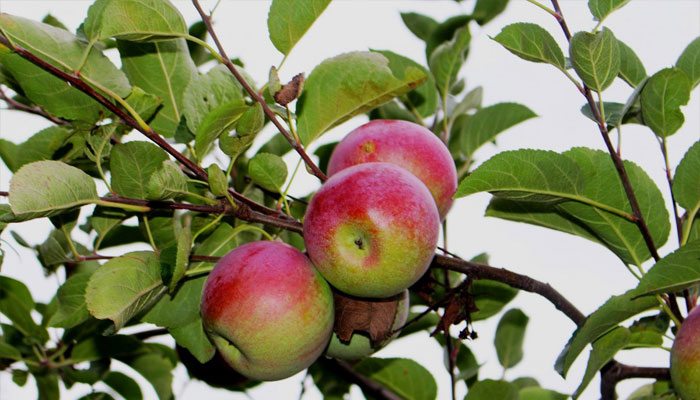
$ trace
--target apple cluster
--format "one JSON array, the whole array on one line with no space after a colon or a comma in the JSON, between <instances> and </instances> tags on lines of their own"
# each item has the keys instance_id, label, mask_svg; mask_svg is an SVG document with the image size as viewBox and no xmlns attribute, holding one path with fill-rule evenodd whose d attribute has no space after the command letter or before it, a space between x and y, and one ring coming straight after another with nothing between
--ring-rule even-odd
<instances>
[{"instance_id":1,"label":"apple cluster","mask_svg":"<svg viewBox=\"0 0 700 400\"><path fill-rule=\"evenodd\" d=\"M353 360L365 357L387 344L397 329L405 323L408 312L408 288L427 271L438 243L441 222L450 209L457 182L456 168L447 147L428 129L408 121L374 120L352 131L335 148L328 165L329 178L313 196L306 211L303 234L307 255L284 243L267 241L249 243L236 248L218 262L208 278L203 291L201 313L205 329L225 361L238 372L254 380L276 380L288 377L308 367L325 352L330 357ZM360 303L376 301L391 304L393 316L382 337L370 340L368 332L354 332L348 341L332 333L353 324L339 319L349 314L334 308L334 294L357 299Z\"/></svg>"}]
</instances>

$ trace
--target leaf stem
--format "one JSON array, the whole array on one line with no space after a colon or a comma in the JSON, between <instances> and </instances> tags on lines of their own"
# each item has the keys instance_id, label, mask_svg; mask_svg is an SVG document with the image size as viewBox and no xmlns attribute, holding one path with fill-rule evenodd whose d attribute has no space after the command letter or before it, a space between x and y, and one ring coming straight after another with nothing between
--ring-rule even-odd
<instances>
[{"instance_id":1,"label":"leaf stem","mask_svg":"<svg viewBox=\"0 0 700 400\"><path fill-rule=\"evenodd\" d=\"M679 245L683 245L683 233L682 222L678 212L678 205L673 192L673 179L671 175L671 171L668 154L666 138L658 138L662 155L664 160L666 177L668 184L671 199L675 222Z\"/></svg>"},{"instance_id":2,"label":"leaf stem","mask_svg":"<svg viewBox=\"0 0 700 400\"><path fill-rule=\"evenodd\" d=\"M151 208L147 206L129 204L100 199L100 200L93 201L94 204L106 207L110 207L123 209L128 211L143 212L147 212L151 211Z\"/></svg>"},{"instance_id":3,"label":"leaf stem","mask_svg":"<svg viewBox=\"0 0 700 400\"><path fill-rule=\"evenodd\" d=\"M149 242L154 251L154 252L158 253L159 251L156 245L150 228L148 219L147 215L143 214L141 216L142 222L146 231L146 234Z\"/></svg>"},{"instance_id":4,"label":"leaf stem","mask_svg":"<svg viewBox=\"0 0 700 400\"><path fill-rule=\"evenodd\" d=\"M525 0L532 4L540 8L545 11L551 15L555 17L557 16L556 12L543 4L535 0Z\"/></svg>"}]
</instances>

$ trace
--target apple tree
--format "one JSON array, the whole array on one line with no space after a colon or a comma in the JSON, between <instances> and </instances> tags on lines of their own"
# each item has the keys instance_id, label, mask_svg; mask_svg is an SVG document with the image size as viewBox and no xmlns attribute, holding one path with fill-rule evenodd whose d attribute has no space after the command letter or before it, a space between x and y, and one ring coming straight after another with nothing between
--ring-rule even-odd
<instances>
[{"instance_id":1,"label":"apple tree","mask_svg":"<svg viewBox=\"0 0 700 400\"><path fill-rule=\"evenodd\" d=\"M143 398L135 373L150 383L160 399L173 399L172 370L181 362L192 377L215 387L240 392L305 370L325 399L343 398L356 384L368 399L436 399L438 388L429 368L410 358L373 358L372 353L418 332L427 332L443 348L452 398L466 389L466 399L577 399L585 392L614 400L618 382L633 378L652 378L629 399L700 399L698 316L694 314L700 280L700 143L691 145L678 165L669 165L668 141L684 125L683 107L700 81L700 38L693 39L667 68L648 72L633 49L617 38L605 19L628 3L624 0L588 0L588 9L596 22L590 30L569 25L558 0L527 2L552 16L557 31L526 21L503 26L492 39L513 56L559 73L581 97L581 110L601 139L601 150L578 146L562 152L530 148L504 151L477 163L473 154L505 131L537 115L528 106L512 102L482 104L483 88L469 87L459 73L467 63L474 27L488 24L508 7L508 0L474 0L469 12L440 21L412 11L400 14L405 25L425 46L425 59L412 59L387 49L360 50L338 54L284 83L279 77L285 60L317 18L321 18L330 0L272 0L267 21L270 41L284 58L264 72L267 82L254 82L244 63L256 54L229 56L212 23L219 15L193 0L191 6L200 18L188 25L178 8L167 0L96 0L74 31L49 14L41 21L0 13L0 98L8 109L33 114L52 123L22 143L0 138L0 156L12 175L9 187L1 188L0 229L3 233L2 254L19 245L32 250L46 275L61 281L50 303L36 302L26 282L0 274L0 371L22 387L32 378L41 399L59 399L62 387L84 386L84 399ZM493 195L484 213L491 217L543 227L588 239L613 253L638 282L623 293L613 293L593 312L585 316L568 298L541 279L490 264L486 253L463 259L458 240L445 240L447 225L465 223L449 218L450 203L483 191ZM528 314L511 303L520 290L540 295L577 326L552 367L565 378L575 360L589 355L585 373L574 393L559 393L528 377L493 379L478 373L482 363L470 349L493 344L504 372L521 362ZM408 165L428 154L430 145L416 145L398 158L392 158L405 142L400 127L382 131L393 154L375 160L399 165L334 166L344 142L317 143L321 136L354 117L421 128L445 155L451 172L421 177L438 163L433 157L413 170ZM665 165L638 165L624 159L620 138L623 124L643 125L657 138ZM357 232L324 230L341 214L320 215L324 209L347 203L356 206L374 199L386 210L379 225ZM389 271L375 279L372 268L340 273L327 273L336 251L354 259L392 254L380 264ZM668 366L630 365L615 361L619 353L642 347L672 354ZM12 227L34 219L45 219L53 228L39 244L21 237ZM477 334L473 322L499 318L494 338ZM615 80L629 85L626 99L608 99L605 92ZM304 196L289 195L302 173L316 179ZM665 167L667 184L659 188L644 169ZM672 252L659 252L673 230L678 240ZM299 160L291 173L282 157L291 153ZM339 249L327 247L338 235L351 245ZM358 148L379 155L379 139ZM352 192L353 186L372 180L371 192ZM412 225L417 231L388 230L393 222ZM127 374L113 368L115 360L131 368ZM588 387L600 373L600 389ZM661 191L672 195L667 205ZM680 341L668 348L677 332ZM167 345L152 338L168 337Z\"/></svg>"}]
</instances>

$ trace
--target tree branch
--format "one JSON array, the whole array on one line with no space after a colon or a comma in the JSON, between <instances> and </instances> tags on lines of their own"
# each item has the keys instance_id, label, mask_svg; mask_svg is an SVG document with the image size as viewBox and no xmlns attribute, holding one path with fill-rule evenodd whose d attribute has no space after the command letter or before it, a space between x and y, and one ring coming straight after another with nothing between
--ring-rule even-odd
<instances>
[{"instance_id":1,"label":"tree branch","mask_svg":"<svg viewBox=\"0 0 700 400\"><path fill-rule=\"evenodd\" d=\"M601 369L601 392L602 400L613 400L617 399L616 388L617 383L623 380L633 378L649 378L659 380L670 380L670 373L668 368L641 367L631 366L614 361L612 361Z\"/></svg>"},{"instance_id":2,"label":"tree branch","mask_svg":"<svg viewBox=\"0 0 700 400\"><path fill-rule=\"evenodd\" d=\"M8 109L21 111L29 113L40 116L48 120L57 125L67 125L70 123L68 121L60 119L51 115L44 110L40 107L34 107L28 106L17 101L9 97L0 86L0 98L5 101L8 105Z\"/></svg>"},{"instance_id":3,"label":"tree branch","mask_svg":"<svg viewBox=\"0 0 700 400\"><path fill-rule=\"evenodd\" d=\"M322 356L319 360L325 367L336 370L344 376L348 377L350 381L356 384L365 392L377 398L388 400L402 400L399 396L389 390L382 385L360 374L353 369L351 365L346 362L334 359L328 359Z\"/></svg>"}]
</instances>

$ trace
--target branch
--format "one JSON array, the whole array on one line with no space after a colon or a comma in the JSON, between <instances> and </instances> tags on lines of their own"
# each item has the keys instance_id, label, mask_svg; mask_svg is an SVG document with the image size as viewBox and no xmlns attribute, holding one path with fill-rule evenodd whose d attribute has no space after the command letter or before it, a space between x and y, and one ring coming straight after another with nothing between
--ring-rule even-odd
<instances>
[{"instance_id":1,"label":"branch","mask_svg":"<svg viewBox=\"0 0 700 400\"><path fill-rule=\"evenodd\" d=\"M48 120L57 125L67 125L70 123L68 121L52 116L40 107L34 107L28 106L17 101L9 97L0 86L0 98L5 101L8 105L8 109L22 111L33 114L38 115Z\"/></svg>"},{"instance_id":2,"label":"branch","mask_svg":"<svg viewBox=\"0 0 700 400\"><path fill-rule=\"evenodd\" d=\"M401 397L400 397L379 383L370 379L365 376L360 374L353 369L351 365L346 362L334 359L328 359L322 356L319 360L321 364L328 368L333 369L339 372L344 376L348 377L350 381L356 384L365 392L376 398L388 400L401 400Z\"/></svg>"},{"instance_id":3,"label":"branch","mask_svg":"<svg viewBox=\"0 0 700 400\"><path fill-rule=\"evenodd\" d=\"M252 88L238 71L227 55L216 34L211 23L211 17L206 14L202 9L198 0L192 1L214 42L225 65L252 98L261 105L265 114L268 118L294 149L301 157L309 168L311 173L324 183L328 178L310 158L302 146L284 127L279 121L274 113L269 107L260 94Z\"/></svg>"},{"instance_id":4,"label":"branch","mask_svg":"<svg viewBox=\"0 0 700 400\"><path fill-rule=\"evenodd\" d=\"M669 368L639 367L626 365L613 360L601 369L601 392L602 400L615 400L617 396L615 391L617 383L623 380L633 378L649 378L659 380L670 380L670 375Z\"/></svg>"}]
</instances>

